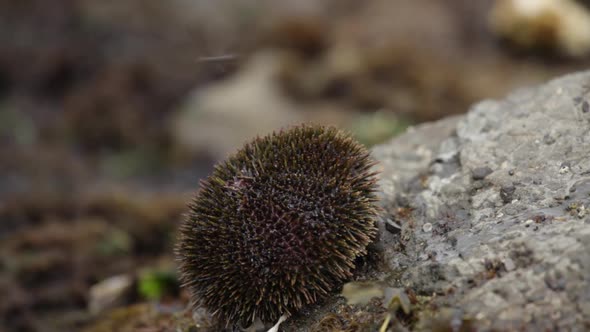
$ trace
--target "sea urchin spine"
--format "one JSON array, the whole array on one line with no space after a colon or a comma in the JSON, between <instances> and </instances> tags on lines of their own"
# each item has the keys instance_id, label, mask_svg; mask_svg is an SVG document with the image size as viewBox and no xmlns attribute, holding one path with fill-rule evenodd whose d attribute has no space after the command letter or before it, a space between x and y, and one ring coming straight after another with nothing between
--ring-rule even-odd
<instances>
[{"instance_id":1,"label":"sea urchin spine","mask_svg":"<svg viewBox=\"0 0 590 332\"><path fill-rule=\"evenodd\" d=\"M264 322L274 322L283 314L291 315L307 304L316 302L351 277L355 259L366 254L366 247L376 235L375 174L371 170L373 163L367 150L346 134L332 127L310 126L298 126L251 141L225 161L218 164L211 175L201 183L201 187L190 206L190 210L180 229L180 235L176 250L183 284L190 291L193 305L206 307L227 325L240 323L246 326L258 318Z\"/></svg>"}]
</instances>

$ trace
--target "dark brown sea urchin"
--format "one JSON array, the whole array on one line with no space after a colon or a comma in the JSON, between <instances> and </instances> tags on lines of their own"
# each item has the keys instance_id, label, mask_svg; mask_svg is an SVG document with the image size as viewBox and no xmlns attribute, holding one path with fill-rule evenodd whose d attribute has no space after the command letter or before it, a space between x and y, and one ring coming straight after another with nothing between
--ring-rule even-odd
<instances>
[{"instance_id":1,"label":"dark brown sea urchin","mask_svg":"<svg viewBox=\"0 0 590 332\"><path fill-rule=\"evenodd\" d=\"M351 276L355 259L365 254L367 246L377 232L375 224L375 175L370 169L373 164L366 149L347 135L331 127L299 126L291 129L253 140L225 161L217 165L211 175L201 183L201 187L190 207L190 212L181 227L177 253L180 264L181 279L190 292L194 305L205 307L228 325L239 323L246 325L258 317L264 322L274 322L283 314L293 314L305 305L316 302Z\"/></svg>"}]
</instances>

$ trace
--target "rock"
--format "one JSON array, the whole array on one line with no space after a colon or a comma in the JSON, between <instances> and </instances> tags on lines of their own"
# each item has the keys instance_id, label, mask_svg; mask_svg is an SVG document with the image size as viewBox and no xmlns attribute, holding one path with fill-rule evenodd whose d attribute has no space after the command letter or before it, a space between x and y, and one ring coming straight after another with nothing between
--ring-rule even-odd
<instances>
[{"instance_id":1,"label":"rock","mask_svg":"<svg viewBox=\"0 0 590 332\"><path fill-rule=\"evenodd\" d=\"M473 180L482 180L488 175L492 173L493 171L492 169L486 166L484 167L479 167L475 168L472 172L472 176Z\"/></svg>"},{"instance_id":2,"label":"rock","mask_svg":"<svg viewBox=\"0 0 590 332\"><path fill-rule=\"evenodd\" d=\"M400 275L399 284L418 294L438 294L433 301L440 310L453 309L479 330L582 330L590 328L590 318L587 313L590 306L590 225L579 216L580 207L590 205L590 115L581 107L590 97L590 71L563 77L538 87L519 90L502 100L487 100L475 105L464 117L448 119L419 126L386 144L374 148L373 152L381 167L381 196L385 214L380 222L383 256L388 268L381 272L384 279L391 275ZM485 175L485 184L474 188L475 178L473 171L483 164L496 171ZM397 219L402 227L401 236L384 231L383 219ZM401 220L397 210L410 208L411 213ZM426 314L418 326L430 326ZM547 134L552 137L551 144L547 144Z\"/></svg>"},{"instance_id":3,"label":"rock","mask_svg":"<svg viewBox=\"0 0 590 332\"><path fill-rule=\"evenodd\" d=\"M246 141L260 133L272 132L278 128L305 121L293 104L287 98L283 97L273 77L276 73L277 57L271 53L262 53L255 56L245 65L243 70L230 79L196 92L187 101L174 121L174 134L176 139L180 144L193 150L210 154L217 160L223 159Z\"/></svg>"},{"instance_id":4,"label":"rock","mask_svg":"<svg viewBox=\"0 0 590 332\"><path fill-rule=\"evenodd\" d=\"M127 275L117 275L104 280L92 286L89 291L89 295L90 297L88 306L89 310L92 314L98 314L108 309L112 309L125 303L132 287L134 279Z\"/></svg>"},{"instance_id":5,"label":"rock","mask_svg":"<svg viewBox=\"0 0 590 332\"><path fill-rule=\"evenodd\" d=\"M500 189L500 196L504 204L505 203L509 203L513 201L513 195L516 189L515 186L511 185L507 185L509 186L502 186Z\"/></svg>"}]
</instances>

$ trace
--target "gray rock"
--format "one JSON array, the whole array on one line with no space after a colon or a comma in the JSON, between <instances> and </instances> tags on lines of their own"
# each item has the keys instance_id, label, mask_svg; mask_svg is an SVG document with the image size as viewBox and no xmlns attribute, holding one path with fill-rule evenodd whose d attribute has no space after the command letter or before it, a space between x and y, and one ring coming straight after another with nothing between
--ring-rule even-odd
<instances>
[{"instance_id":1,"label":"gray rock","mask_svg":"<svg viewBox=\"0 0 590 332\"><path fill-rule=\"evenodd\" d=\"M493 171L492 169L486 166L482 167L475 168L472 172L472 176L473 180L482 180L488 175L492 173Z\"/></svg>"},{"instance_id":2,"label":"gray rock","mask_svg":"<svg viewBox=\"0 0 590 332\"><path fill-rule=\"evenodd\" d=\"M581 331L590 329L590 225L585 221L586 207L590 207L590 114L584 107L590 100L590 71L557 79L542 86L520 90L502 100L488 100L475 105L466 115L419 126L386 144L374 148L373 154L380 163L381 202L385 211L380 223L381 231L380 244L387 267L382 273L384 279L391 275L399 275L397 287L408 287L418 294L437 294L435 301L440 308L451 308L471 319L478 330L562 330ZM383 220L396 220L401 226L401 233L386 232ZM412 212L401 215L403 210Z\"/></svg>"}]
</instances>

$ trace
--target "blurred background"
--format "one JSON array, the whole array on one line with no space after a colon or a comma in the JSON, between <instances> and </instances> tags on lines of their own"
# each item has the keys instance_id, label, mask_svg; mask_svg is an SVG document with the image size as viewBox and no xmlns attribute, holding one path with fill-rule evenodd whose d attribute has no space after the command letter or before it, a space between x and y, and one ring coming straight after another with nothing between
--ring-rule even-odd
<instances>
[{"instance_id":1,"label":"blurred background","mask_svg":"<svg viewBox=\"0 0 590 332\"><path fill-rule=\"evenodd\" d=\"M178 289L172 251L176 228L199 181L212 169L212 165L250 138L294 123L313 122L336 125L351 132L367 146L383 142L414 124L468 111L469 105L481 99L499 97L516 88L537 83L565 73L587 68L590 63L590 2L569 0L413 0L329 0L325 1L253 0L101 0L0 0L0 331L103 331L122 330L167 331L180 324L190 325L191 315L184 310L186 295Z\"/></svg>"}]
</instances>

